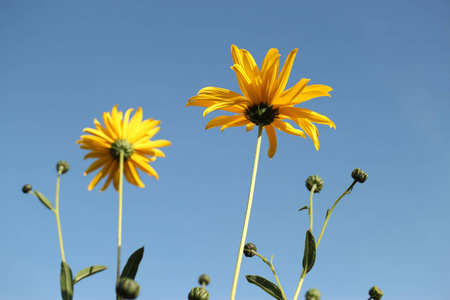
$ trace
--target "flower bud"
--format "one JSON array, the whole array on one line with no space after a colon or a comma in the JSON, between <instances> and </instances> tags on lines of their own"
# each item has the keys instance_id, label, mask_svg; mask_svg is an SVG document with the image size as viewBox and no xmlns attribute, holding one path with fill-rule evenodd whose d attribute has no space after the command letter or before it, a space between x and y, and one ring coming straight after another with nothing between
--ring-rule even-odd
<instances>
[{"instance_id":1,"label":"flower bud","mask_svg":"<svg viewBox=\"0 0 450 300\"><path fill-rule=\"evenodd\" d=\"M199 284L201 285L205 285L205 286L209 284L210 282L210 276L206 274L202 274L199 278Z\"/></svg>"},{"instance_id":2,"label":"flower bud","mask_svg":"<svg viewBox=\"0 0 450 300\"><path fill-rule=\"evenodd\" d=\"M316 187L314 191L314 193L318 193L322 190L323 186L323 180L317 175L311 175L313 176L309 176L305 182L305 185L310 192L314 184L316 185Z\"/></svg>"},{"instance_id":3,"label":"flower bud","mask_svg":"<svg viewBox=\"0 0 450 300\"><path fill-rule=\"evenodd\" d=\"M351 175L353 179L359 182L359 183L363 183L367 180L368 176L365 172L358 168L357 168L355 169L354 169Z\"/></svg>"},{"instance_id":4,"label":"flower bud","mask_svg":"<svg viewBox=\"0 0 450 300\"><path fill-rule=\"evenodd\" d=\"M205 288L201 287L196 287L192 289L188 295L188 300L209 300L209 294Z\"/></svg>"},{"instance_id":5,"label":"flower bud","mask_svg":"<svg viewBox=\"0 0 450 300\"><path fill-rule=\"evenodd\" d=\"M320 300L321 298L321 294L319 290L312 288L314 289L310 289L306 292L305 299L308 300Z\"/></svg>"},{"instance_id":6,"label":"flower bud","mask_svg":"<svg viewBox=\"0 0 450 300\"><path fill-rule=\"evenodd\" d=\"M257 252L257 248L254 244L250 243L247 243L244 247L244 248L243 252L246 257L253 257L255 254L250 250L254 250L252 251Z\"/></svg>"},{"instance_id":7,"label":"flower bud","mask_svg":"<svg viewBox=\"0 0 450 300\"><path fill-rule=\"evenodd\" d=\"M31 191L32 190L32 186L29 184L27 184L23 186L22 189L23 193L25 193L25 194Z\"/></svg>"},{"instance_id":8,"label":"flower bud","mask_svg":"<svg viewBox=\"0 0 450 300\"><path fill-rule=\"evenodd\" d=\"M116 293L121 297L127 299L136 299L139 295L140 291L140 287L139 284L130 278L128 278L122 277L124 278L120 278L116 285Z\"/></svg>"},{"instance_id":9,"label":"flower bud","mask_svg":"<svg viewBox=\"0 0 450 300\"><path fill-rule=\"evenodd\" d=\"M369 299L379 300L383 296L383 292L376 286L374 286L369 290L369 294L370 298Z\"/></svg>"},{"instance_id":10,"label":"flower bud","mask_svg":"<svg viewBox=\"0 0 450 300\"><path fill-rule=\"evenodd\" d=\"M65 161L59 161L57 164L57 168L56 168L59 173L60 171L62 175L63 174L67 172L68 172L69 168L70 168L69 164Z\"/></svg>"}]
</instances>

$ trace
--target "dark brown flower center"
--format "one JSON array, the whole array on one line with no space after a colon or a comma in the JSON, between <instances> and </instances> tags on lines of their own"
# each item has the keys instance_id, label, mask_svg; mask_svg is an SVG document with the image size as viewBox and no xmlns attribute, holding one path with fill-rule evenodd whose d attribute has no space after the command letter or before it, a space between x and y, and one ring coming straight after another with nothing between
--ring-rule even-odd
<instances>
[{"instance_id":1,"label":"dark brown flower center","mask_svg":"<svg viewBox=\"0 0 450 300\"><path fill-rule=\"evenodd\" d=\"M265 103L261 103L259 104L255 104L245 109L244 114L247 119L256 125L261 126L259 125L265 126L271 124L277 117L279 115L278 108L273 108L273 105L268 105Z\"/></svg>"}]
</instances>

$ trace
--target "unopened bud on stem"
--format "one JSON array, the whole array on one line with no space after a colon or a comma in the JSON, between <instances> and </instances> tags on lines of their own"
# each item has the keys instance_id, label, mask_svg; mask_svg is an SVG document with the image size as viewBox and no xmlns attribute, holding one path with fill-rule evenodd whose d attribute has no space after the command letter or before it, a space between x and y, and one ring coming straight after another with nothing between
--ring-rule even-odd
<instances>
[{"instance_id":1,"label":"unopened bud on stem","mask_svg":"<svg viewBox=\"0 0 450 300\"><path fill-rule=\"evenodd\" d=\"M314 191L314 193L318 193L322 190L323 186L323 180L317 175L311 175L313 176L309 176L305 182L305 185L310 192L314 184L316 185L316 187Z\"/></svg>"},{"instance_id":2,"label":"unopened bud on stem","mask_svg":"<svg viewBox=\"0 0 450 300\"><path fill-rule=\"evenodd\" d=\"M257 248L254 244L250 243L247 243L244 247L244 248L243 252L246 257L253 257L255 254L251 251L257 252Z\"/></svg>"},{"instance_id":3,"label":"unopened bud on stem","mask_svg":"<svg viewBox=\"0 0 450 300\"><path fill-rule=\"evenodd\" d=\"M25 194L30 192L32 190L32 186L29 184L27 184L23 186L22 189L23 193L25 193Z\"/></svg>"},{"instance_id":4,"label":"unopened bud on stem","mask_svg":"<svg viewBox=\"0 0 450 300\"><path fill-rule=\"evenodd\" d=\"M67 172L68 172L69 168L70 168L69 164L65 161L59 161L57 164L57 170L59 173L60 171L62 175L63 174Z\"/></svg>"}]
</instances>

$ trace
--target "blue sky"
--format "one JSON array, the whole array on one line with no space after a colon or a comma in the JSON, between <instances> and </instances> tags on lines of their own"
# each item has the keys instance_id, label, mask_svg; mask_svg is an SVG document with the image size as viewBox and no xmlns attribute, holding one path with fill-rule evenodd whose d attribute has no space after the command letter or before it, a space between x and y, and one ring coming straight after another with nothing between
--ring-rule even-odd
<instances>
[{"instance_id":1,"label":"blue sky","mask_svg":"<svg viewBox=\"0 0 450 300\"><path fill-rule=\"evenodd\" d=\"M296 211L307 203L309 195L303 184L308 175L319 174L326 184L322 192L314 198L314 233L318 236L326 210L351 182L350 172L357 166L367 172L370 179L342 201L334 211L317 254L316 266L306 277L302 294L314 286L322 292L322 299L367 299L367 289L376 284L386 293L384 299L447 299L450 276L449 250L449 143L448 138L450 47L450 3L446 1L383 1L150 1L0 1L0 99L4 113L1 119L2 167L0 173L2 208L0 215L2 299L60 299L59 281L60 259L55 217L32 196L22 194L21 185L28 183L54 200L57 160L67 160L72 166L61 182L61 220L67 261L74 272L94 264L107 265L109 269L75 285L75 299L110 299L114 297L117 227L117 193L111 189L102 193L86 190L93 176L82 176L91 161L82 161L86 153L75 144L85 127L93 127L93 120L118 103L121 110L143 107L144 117L161 120L161 130L155 138L171 140L172 146L164 149L166 156L152 164L159 174L160 180L140 175L147 187L124 186L123 257L145 244L145 255L136 279L142 286L140 299L185 299L201 273L208 273L212 280L208 288L212 300L229 298L248 192L257 131L247 133L241 128L203 130L207 122L221 111L202 117L202 108L185 107L187 100L205 86L217 86L240 92L232 66L231 44L250 51L259 65L270 48L280 49L282 63L292 49L299 48L287 87L306 77L312 83L332 86L331 98L316 98L302 105L334 120L337 130L319 124L321 148L317 153L311 140L278 132L278 150L272 161L267 157L268 141L263 137L253 210L247 240L256 244L260 253L269 258L273 253L275 267L288 298L292 298L300 275L305 232L309 224L307 213ZM258 288L245 282L244 274L256 274L274 280L268 267L255 257L243 261L236 299L272 299Z\"/></svg>"}]
</instances>

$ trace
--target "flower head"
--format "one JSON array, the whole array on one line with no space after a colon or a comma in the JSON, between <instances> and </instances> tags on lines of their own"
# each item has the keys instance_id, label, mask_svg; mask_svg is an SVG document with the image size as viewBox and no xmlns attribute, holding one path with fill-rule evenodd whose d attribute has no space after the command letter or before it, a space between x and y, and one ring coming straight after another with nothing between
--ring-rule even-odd
<instances>
[{"instance_id":1,"label":"flower head","mask_svg":"<svg viewBox=\"0 0 450 300\"><path fill-rule=\"evenodd\" d=\"M138 108L131 120L130 115L133 109L129 109L124 113L117 110L116 104L110 112L103 113L104 126L96 119L94 119L95 129L91 128L86 128L82 130L91 135L82 135L80 140L76 142L81 144L80 148L92 151L86 155L83 159L96 158L97 160L91 164L84 174L84 176L100 168L99 172L90 183L88 189L92 190L102 178L108 176L101 190L104 191L112 181L116 190L118 190L120 166L120 153L123 152L124 162L124 174L127 181L132 184L142 188L145 187L140 178L137 169L138 169L158 179L158 173L151 167L149 163L155 161L157 157L165 157L164 153L156 148L169 146L171 143L166 140L150 140L160 129L159 125L160 121L149 119L142 121L143 116L141 108Z\"/></svg>"},{"instance_id":2,"label":"flower head","mask_svg":"<svg viewBox=\"0 0 450 300\"><path fill-rule=\"evenodd\" d=\"M222 131L229 127L246 126L247 131L252 130L254 125L264 126L270 143L268 154L271 159L277 150L277 142L275 128L290 134L306 138L306 134L312 139L317 150L319 149L318 130L313 123L325 124L335 128L335 124L327 117L307 109L295 107L295 105L320 96L330 96L328 92L332 90L329 86L316 84L307 86L309 79L302 79L292 87L286 90L285 89L297 50L296 48L289 54L282 69L279 74L279 55L278 50L273 48L269 50L262 64L261 69L257 66L251 54L246 49L240 49L233 44L231 48L234 64L231 68L235 71L242 95L226 89L214 87L206 87L200 90L197 95L188 100L187 106L195 106L208 107L204 112L204 116L213 111L222 110L237 114L233 116L220 116L213 119L206 125L206 129L221 126ZM283 120L290 120L300 127L303 131L295 128Z\"/></svg>"}]
</instances>

